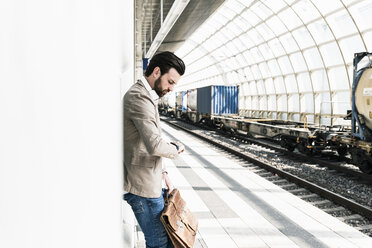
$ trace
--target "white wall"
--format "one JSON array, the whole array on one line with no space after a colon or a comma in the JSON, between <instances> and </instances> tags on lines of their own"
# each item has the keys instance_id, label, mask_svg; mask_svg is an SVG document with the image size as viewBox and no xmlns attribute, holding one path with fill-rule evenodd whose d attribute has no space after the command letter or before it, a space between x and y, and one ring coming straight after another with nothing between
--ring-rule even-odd
<instances>
[{"instance_id":1,"label":"white wall","mask_svg":"<svg viewBox=\"0 0 372 248\"><path fill-rule=\"evenodd\" d=\"M123 247L121 221L122 163L122 110L120 77L126 82L131 82L133 74L123 72L133 71L133 17L133 1L111 0L1 0L0 5L0 247L55 248L92 247Z\"/></svg>"}]
</instances>

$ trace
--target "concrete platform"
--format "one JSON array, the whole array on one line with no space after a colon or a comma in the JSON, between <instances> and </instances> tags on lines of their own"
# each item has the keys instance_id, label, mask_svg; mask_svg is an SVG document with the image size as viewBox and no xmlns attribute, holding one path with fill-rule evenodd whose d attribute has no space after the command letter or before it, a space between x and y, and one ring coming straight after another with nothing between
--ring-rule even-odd
<instances>
[{"instance_id":1,"label":"concrete platform","mask_svg":"<svg viewBox=\"0 0 372 248\"><path fill-rule=\"evenodd\" d=\"M220 151L188 134L162 123L163 135L170 140L179 140L185 144L186 152L174 160L165 159L164 162L168 168L170 178L188 204L189 208L199 218L199 230L196 242L194 247L225 248L301 247L372 247L372 239L359 231L345 224L337 219L253 173L232 159L225 153Z\"/></svg>"}]
</instances>

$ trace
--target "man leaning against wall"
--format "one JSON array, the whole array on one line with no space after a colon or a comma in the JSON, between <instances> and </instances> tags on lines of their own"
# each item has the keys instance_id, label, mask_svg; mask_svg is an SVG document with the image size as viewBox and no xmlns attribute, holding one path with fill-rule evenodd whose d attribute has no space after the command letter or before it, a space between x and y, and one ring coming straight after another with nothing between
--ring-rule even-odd
<instances>
[{"instance_id":1,"label":"man leaning against wall","mask_svg":"<svg viewBox=\"0 0 372 248\"><path fill-rule=\"evenodd\" d=\"M129 89L124 97L124 191L125 189L124 199L130 205L139 224L144 234L147 248L172 248L173 246L160 220L160 216L164 206L164 200L163 195L171 192L174 188L166 170L162 163L162 157L173 159L184 151L184 146L181 142L177 141L169 143L162 138L161 134L160 121L156 103L157 99L174 90L175 86L185 71L185 66L183 61L174 54L170 52L163 52L156 55L151 59L144 76ZM163 180L168 190L162 188L162 182Z\"/></svg>"}]
</instances>

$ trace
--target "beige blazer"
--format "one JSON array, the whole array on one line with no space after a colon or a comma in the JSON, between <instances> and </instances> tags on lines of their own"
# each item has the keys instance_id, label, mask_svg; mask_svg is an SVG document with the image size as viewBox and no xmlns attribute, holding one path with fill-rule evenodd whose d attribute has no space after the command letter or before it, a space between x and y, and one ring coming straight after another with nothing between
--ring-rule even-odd
<instances>
[{"instance_id":1,"label":"beige blazer","mask_svg":"<svg viewBox=\"0 0 372 248\"><path fill-rule=\"evenodd\" d=\"M152 99L150 93L144 86L142 81L137 81L127 92L124 97L124 190L133 194L150 198L157 198L161 196L162 178L162 157L173 158L179 154L175 146L165 141L161 136L160 122L157 105Z\"/></svg>"}]
</instances>

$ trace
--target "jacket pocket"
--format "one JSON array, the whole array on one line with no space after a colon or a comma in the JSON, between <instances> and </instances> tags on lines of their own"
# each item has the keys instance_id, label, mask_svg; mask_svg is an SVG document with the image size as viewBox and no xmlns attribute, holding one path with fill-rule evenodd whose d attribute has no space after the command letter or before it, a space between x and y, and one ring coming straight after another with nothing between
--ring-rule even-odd
<instances>
[{"instance_id":1,"label":"jacket pocket","mask_svg":"<svg viewBox=\"0 0 372 248\"><path fill-rule=\"evenodd\" d=\"M159 157L155 156L137 154L132 157L131 164L140 166L149 167L154 167L158 158Z\"/></svg>"}]
</instances>

